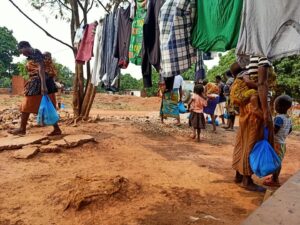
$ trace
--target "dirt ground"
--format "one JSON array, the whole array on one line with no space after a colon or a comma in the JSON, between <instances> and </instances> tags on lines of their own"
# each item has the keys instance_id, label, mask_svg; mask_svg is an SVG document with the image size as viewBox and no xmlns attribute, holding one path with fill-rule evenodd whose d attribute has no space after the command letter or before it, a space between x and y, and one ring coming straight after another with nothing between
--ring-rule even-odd
<instances>
[{"instance_id":1,"label":"dirt ground","mask_svg":"<svg viewBox=\"0 0 300 225\"><path fill-rule=\"evenodd\" d=\"M13 150L0 152L0 225L140 225L184 225L189 224L208 225L238 225L254 210L262 203L265 194L248 192L233 182L234 173L231 167L231 162L235 132L226 132L219 128L217 134L213 134L210 126L203 133L204 140L200 143L193 142L188 136L191 132L186 123L186 115L181 116L185 124L181 127L173 127L171 119L166 126L159 123L158 112L161 101L157 98L143 98L108 95L97 95L92 114L93 118L98 115L98 120L91 122L85 122L72 126L65 123L61 124L64 134L89 134L96 138L96 142L88 143L76 148L64 150L60 153L39 154L32 159L18 160L13 158ZM281 180L282 184L300 168L299 137L294 134L287 138L287 153L283 165ZM0 96L0 109L6 107L15 107L22 99L17 97ZM52 128L33 127L28 131L28 135L45 133ZM65 97L67 109L70 108L70 97ZM5 137L7 132L1 131L0 137ZM255 182L262 183L257 177Z\"/></svg>"}]
</instances>

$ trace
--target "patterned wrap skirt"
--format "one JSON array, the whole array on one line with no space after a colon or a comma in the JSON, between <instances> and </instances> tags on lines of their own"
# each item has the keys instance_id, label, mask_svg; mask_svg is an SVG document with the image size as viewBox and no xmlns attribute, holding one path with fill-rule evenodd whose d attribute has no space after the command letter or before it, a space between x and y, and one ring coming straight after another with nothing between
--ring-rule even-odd
<instances>
[{"instance_id":1,"label":"patterned wrap skirt","mask_svg":"<svg viewBox=\"0 0 300 225\"><path fill-rule=\"evenodd\" d=\"M163 96L162 103L161 107L160 114L163 118L171 117L176 119L179 118L179 109L178 105L179 97L179 89L173 89L172 91L164 93Z\"/></svg>"},{"instance_id":2,"label":"patterned wrap skirt","mask_svg":"<svg viewBox=\"0 0 300 225\"><path fill-rule=\"evenodd\" d=\"M20 109L21 112L29 113L33 113L37 114L40 104L42 98L41 91L41 81L39 75L34 75L36 76L30 76L29 80L25 83L24 92L25 97L24 98L21 104ZM48 91L48 95L56 109L56 103L55 92L57 92L57 89L54 81L52 77L50 77L46 76L46 84Z\"/></svg>"}]
</instances>

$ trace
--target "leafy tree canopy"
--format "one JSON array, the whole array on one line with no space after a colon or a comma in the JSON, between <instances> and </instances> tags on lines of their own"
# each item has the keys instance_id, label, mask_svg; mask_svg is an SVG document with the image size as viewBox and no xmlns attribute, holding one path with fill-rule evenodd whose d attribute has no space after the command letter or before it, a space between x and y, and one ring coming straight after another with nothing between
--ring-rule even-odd
<instances>
[{"instance_id":1,"label":"leafy tree canopy","mask_svg":"<svg viewBox=\"0 0 300 225\"><path fill-rule=\"evenodd\" d=\"M55 61L54 61L56 69L57 69L57 80L65 85L63 86L65 87L72 87L73 83L73 73L68 67L61 64Z\"/></svg>"},{"instance_id":2,"label":"leafy tree canopy","mask_svg":"<svg viewBox=\"0 0 300 225\"><path fill-rule=\"evenodd\" d=\"M276 94L278 95L284 93L285 93L291 96L299 101L300 99L300 56L295 55L295 56L286 57L276 61L273 63L277 77L277 85Z\"/></svg>"},{"instance_id":3,"label":"leafy tree canopy","mask_svg":"<svg viewBox=\"0 0 300 225\"><path fill-rule=\"evenodd\" d=\"M208 70L207 77L208 80L210 81L214 81L216 76L224 74L230 67L230 65L236 61L235 50L236 49L233 49L227 52L227 53L220 57L220 60L218 65L213 67L212 69Z\"/></svg>"},{"instance_id":4,"label":"leafy tree canopy","mask_svg":"<svg viewBox=\"0 0 300 225\"><path fill-rule=\"evenodd\" d=\"M140 90L141 88L141 80L138 80L130 75L130 74L126 73L128 74L121 75L120 86L120 90L126 90L131 89Z\"/></svg>"},{"instance_id":5,"label":"leafy tree canopy","mask_svg":"<svg viewBox=\"0 0 300 225\"><path fill-rule=\"evenodd\" d=\"M195 64L193 64L192 67L182 74L183 79L186 80L194 80L195 78Z\"/></svg>"},{"instance_id":6,"label":"leafy tree canopy","mask_svg":"<svg viewBox=\"0 0 300 225\"><path fill-rule=\"evenodd\" d=\"M7 76L12 75L10 74L14 72L15 67L11 64L13 60L13 56L18 56L19 54L18 50L17 49L17 41L15 37L13 36L13 32L9 30L5 27L0 27L0 75L3 76Z\"/></svg>"}]
</instances>

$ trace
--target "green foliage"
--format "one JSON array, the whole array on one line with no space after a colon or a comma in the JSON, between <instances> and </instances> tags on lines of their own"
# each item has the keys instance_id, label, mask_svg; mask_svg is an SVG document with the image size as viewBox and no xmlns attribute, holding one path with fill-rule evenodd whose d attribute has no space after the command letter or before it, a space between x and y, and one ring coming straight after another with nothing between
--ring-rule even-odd
<instances>
[{"instance_id":1,"label":"green foliage","mask_svg":"<svg viewBox=\"0 0 300 225\"><path fill-rule=\"evenodd\" d=\"M273 64L277 75L277 83L276 94L278 95L283 93L287 94L291 96L295 99L300 100L300 56L292 56L284 58L283 58L274 62Z\"/></svg>"},{"instance_id":2,"label":"green foliage","mask_svg":"<svg viewBox=\"0 0 300 225\"><path fill-rule=\"evenodd\" d=\"M59 63L54 60L54 63L57 70L57 80L62 83L63 83L65 88L72 87L73 79L73 72L67 67Z\"/></svg>"},{"instance_id":3,"label":"green foliage","mask_svg":"<svg viewBox=\"0 0 300 225\"><path fill-rule=\"evenodd\" d=\"M192 67L182 74L183 79L186 80L192 80L192 82L195 78L195 64L193 64Z\"/></svg>"},{"instance_id":4,"label":"green foliage","mask_svg":"<svg viewBox=\"0 0 300 225\"><path fill-rule=\"evenodd\" d=\"M193 64L187 71L182 74L183 79L185 80L194 81L195 79L195 64ZM207 73L207 67L204 65L206 73Z\"/></svg>"},{"instance_id":5,"label":"green foliage","mask_svg":"<svg viewBox=\"0 0 300 225\"><path fill-rule=\"evenodd\" d=\"M24 79L28 79L29 77L29 76L26 69L26 60L23 61L18 63L17 62L17 67L19 72L19 76L20 74Z\"/></svg>"},{"instance_id":6,"label":"green foliage","mask_svg":"<svg viewBox=\"0 0 300 225\"><path fill-rule=\"evenodd\" d=\"M17 49L17 41L15 37L13 36L13 32L9 30L5 27L0 27L0 75L3 76L8 76L12 73L14 72L12 66L13 56L18 56L19 54L18 50Z\"/></svg>"},{"instance_id":7,"label":"green foliage","mask_svg":"<svg viewBox=\"0 0 300 225\"><path fill-rule=\"evenodd\" d=\"M143 84L143 79L138 80L134 78L129 74L125 74L121 76L120 85L120 90L122 91L130 89L141 90L143 90L144 89ZM146 93L148 97L152 96L156 96L158 91L159 75L159 73L154 69L152 69L152 87L150 88L145 88Z\"/></svg>"},{"instance_id":8,"label":"green foliage","mask_svg":"<svg viewBox=\"0 0 300 225\"><path fill-rule=\"evenodd\" d=\"M0 88L10 88L11 86L11 78L7 77L0 77Z\"/></svg>"},{"instance_id":9,"label":"green foliage","mask_svg":"<svg viewBox=\"0 0 300 225\"><path fill-rule=\"evenodd\" d=\"M120 90L122 91L130 89L139 90L141 89L141 81L136 79L136 78L133 77L129 74L123 74L125 75L121 75L120 86Z\"/></svg>"},{"instance_id":10,"label":"green foliage","mask_svg":"<svg viewBox=\"0 0 300 225\"><path fill-rule=\"evenodd\" d=\"M208 71L207 75L207 79L210 81L214 81L216 76L224 74L230 67L230 65L236 61L235 53L235 49L233 49L229 51L224 55L220 57L220 60L218 65L213 67L213 68Z\"/></svg>"}]
</instances>

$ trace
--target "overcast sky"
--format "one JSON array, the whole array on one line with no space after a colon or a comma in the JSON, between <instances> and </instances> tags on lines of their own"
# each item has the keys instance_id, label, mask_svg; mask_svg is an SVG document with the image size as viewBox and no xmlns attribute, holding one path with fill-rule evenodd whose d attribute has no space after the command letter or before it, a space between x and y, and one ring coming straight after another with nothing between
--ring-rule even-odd
<instances>
[{"instance_id":1,"label":"overcast sky","mask_svg":"<svg viewBox=\"0 0 300 225\"><path fill-rule=\"evenodd\" d=\"M41 50L42 52L47 51L51 52L53 57L60 63L67 66L74 72L74 58L71 49L50 38L41 30L26 18L7 0L0 0L0 26L4 26L13 31L13 34L17 41L25 40L30 42L33 47ZM29 0L13 0L22 10L51 34L69 44L71 45L69 24L67 22L57 19L47 11L39 11L30 6ZM89 16L89 23L99 19L104 16L104 11L101 7L97 8L95 7ZM129 73L137 78L141 78L141 67L130 64L128 68L121 73ZM218 59L210 61L205 61L205 64L210 68L218 62ZM22 56L13 60L16 62L26 59Z\"/></svg>"}]
</instances>

